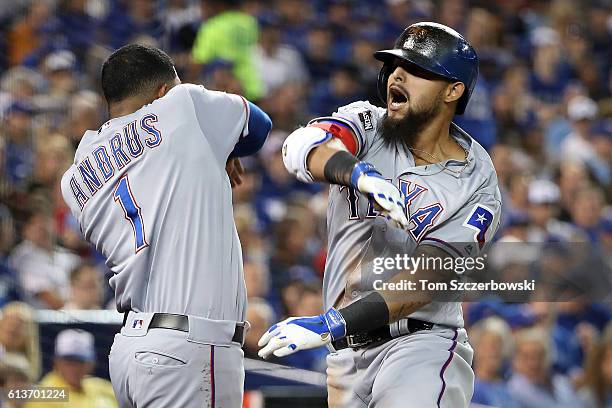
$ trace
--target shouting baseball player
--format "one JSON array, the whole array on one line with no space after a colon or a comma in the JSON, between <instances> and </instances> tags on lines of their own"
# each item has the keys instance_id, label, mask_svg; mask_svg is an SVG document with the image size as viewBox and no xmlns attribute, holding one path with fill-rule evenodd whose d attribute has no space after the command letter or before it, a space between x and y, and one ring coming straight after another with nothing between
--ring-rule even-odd
<instances>
[{"instance_id":1,"label":"shouting baseball player","mask_svg":"<svg viewBox=\"0 0 612 408\"><path fill-rule=\"evenodd\" d=\"M238 182L239 170L233 167L238 157L253 154L262 146L272 126L269 117L256 106L240 96L207 90L201 86L180 83L171 58L159 49L137 45L127 45L114 52L104 63L101 74L101 85L108 104L110 120L98 130L85 132L76 152L74 163L61 179L62 194L79 224L85 238L107 257L107 263L114 274L109 283L115 291L117 308L125 314L123 329L116 335L109 357L111 379L120 407L241 407L244 374L242 346L244 337L246 292L242 268L241 247L233 220L231 183Z\"/></svg>"},{"instance_id":2,"label":"shouting baseball player","mask_svg":"<svg viewBox=\"0 0 612 408\"><path fill-rule=\"evenodd\" d=\"M467 407L473 391L472 350L467 340L460 303L418 298L405 291L401 296L388 290L379 291L372 287L365 255L376 241L401 243L404 253L417 257L457 258L477 255L491 239L497 227L501 204L495 169L487 153L476 141L452 122L453 116L464 112L477 79L478 61L475 50L459 33L441 24L424 22L411 25L398 38L393 49L375 52L375 57L384 62L379 76L378 91L387 109L376 107L366 102L356 102L340 108L332 116L317 118L291 134L285 142L283 159L287 169L304 182L323 181L331 183L328 212L328 254L323 287L327 312L319 316L291 318L272 326L260 341L260 356L284 356L300 350L326 345L333 351L328 357L328 397L330 407ZM397 188L401 191L409 224L406 229L389 198L395 200ZM431 276L431 270L421 269L412 272L419 276Z\"/></svg>"}]
</instances>

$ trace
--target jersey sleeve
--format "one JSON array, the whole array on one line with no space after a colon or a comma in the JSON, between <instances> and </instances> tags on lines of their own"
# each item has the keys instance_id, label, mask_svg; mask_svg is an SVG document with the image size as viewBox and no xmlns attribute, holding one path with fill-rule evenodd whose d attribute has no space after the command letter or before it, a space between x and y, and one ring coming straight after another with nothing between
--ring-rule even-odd
<instances>
[{"instance_id":1,"label":"jersey sleeve","mask_svg":"<svg viewBox=\"0 0 612 408\"><path fill-rule=\"evenodd\" d=\"M501 207L501 202L497 194L485 193L477 193L452 216L440 225L428 231L421 240L421 244L436 246L442 249L454 257L476 256L486 250L499 226Z\"/></svg>"},{"instance_id":2,"label":"jersey sleeve","mask_svg":"<svg viewBox=\"0 0 612 408\"><path fill-rule=\"evenodd\" d=\"M76 181L74 163L63 175L60 183L62 196L72 215L78 220L83 207L87 201L88 197Z\"/></svg>"},{"instance_id":3,"label":"jersey sleeve","mask_svg":"<svg viewBox=\"0 0 612 408\"><path fill-rule=\"evenodd\" d=\"M333 124L340 128L337 133L333 132L335 136L341 139L349 151L359 158L364 157L376 136L376 131L379 122L383 117L385 110L375 106L365 101L358 101L342 107L341 107L330 116L319 117L312 120L307 125L326 124Z\"/></svg>"},{"instance_id":4,"label":"jersey sleeve","mask_svg":"<svg viewBox=\"0 0 612 408\"><path fill-rule=\"evenodd\" d=\"M198 124L218 159L224 163L240 138L248 134L249 107L247 100L238 95L208 90L202 86L187 84L186 87L193 103Z\"/></svg>"}]
</instances>

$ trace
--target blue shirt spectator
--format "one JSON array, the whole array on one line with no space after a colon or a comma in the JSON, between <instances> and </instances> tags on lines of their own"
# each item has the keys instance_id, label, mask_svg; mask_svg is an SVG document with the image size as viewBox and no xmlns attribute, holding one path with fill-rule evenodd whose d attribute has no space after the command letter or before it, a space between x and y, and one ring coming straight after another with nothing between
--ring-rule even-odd
<instances>
[{"instance_id":1,"label":"blue shirt spectator","mask_svg":"<svg viewBox=\"0 0 612 408\"><path fill-rule=\"evenodd\" d=\"M492 96L490 86L484 77L479 76L469 102L463 115L456 116L453 121L468 133L486 149L489 150L496 142L496 122L492 108Z\"/></svg>"}]
</instances>

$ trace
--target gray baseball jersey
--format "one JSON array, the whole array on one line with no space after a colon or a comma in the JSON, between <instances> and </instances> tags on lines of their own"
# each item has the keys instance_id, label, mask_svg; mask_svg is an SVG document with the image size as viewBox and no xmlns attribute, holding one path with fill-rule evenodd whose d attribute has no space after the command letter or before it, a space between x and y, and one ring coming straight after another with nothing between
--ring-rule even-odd
<instances>
[{"instance_id":1,"label":"gray baseball jersey","mask_svg":"<svg viewBox=\"0 0 612 408\"><path fill-rule=\"evenodd\" d=\"M233 218L231 185L225 171L226 160L240 137L247 132L248 104L240 96L207 90L200 85L182 84L174 87L163 97L129 115L111 119L97 131L86 131L76 153L74 163L61 179L62 194L79 224L84 237L107 257L107 263L114 274L110 281L119 311L160 312L193 315L216 320L244 321L246 294L242 268L241 248Z\"/></svg>"},{"instance_id":2,"label":"gray baseball jersey","mask_svg":"<svg viewBox=\"0 0 612 408\"><path fill-rule=\"evenodd\" d=\"M362 276L372 269L363 267L364 255L373 241L380 240L401 245L403 253L412 254L420 242L440 247L453 256L474 256L489 243L498 226L501 203L496 174L490 158L484 148L456 125L451 124L451 135L467 151L467 163L450 160L442 164L416 166L411 153L399 148L386 146L377 133L377 128L386 111L365 102L356 102L340 108L330 117L316 118L312 122L333 119L351 128L357 139L357 156L375 166L385 178L391 180L406 196L407 216L411 222L410 230L406 232L395 227L383 217L379 217L367 198L351 188L333 185L330 188L328 211L328 253L323 288L326 308L348 305L372 290L372 276ZM460 302L432 302L413 314L413 318L454 327L464 327Z\"/></svg>"}]
</instances>

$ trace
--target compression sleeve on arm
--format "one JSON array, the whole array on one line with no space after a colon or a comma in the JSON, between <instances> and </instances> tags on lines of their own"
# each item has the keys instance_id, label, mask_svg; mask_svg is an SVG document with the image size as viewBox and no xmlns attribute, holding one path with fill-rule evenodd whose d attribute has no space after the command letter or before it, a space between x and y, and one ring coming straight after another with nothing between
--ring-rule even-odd
<instances>
[{"instance_id":1,"label":"compression sleeve on arm","mask_svg":"<svg viewBox=\"0 0 612 408\"><path fill-rule=\"evenodd\" d=\"M229 157L241 157L251 155L257 152L263 145L272 127L272 122L269 116L262 110L254 104L250 102L246 102L248 109L248 121L246 127L245 132L235 145L234 150L230 153Z\"/></svg>"},{"instance_id":2,"label":"compression sleeve on arm","mask_svg":"<svg viewBox=\"0 0 612 408\"><path fill-rule=\"evenodd\" d=\"M371 330L389 324L389 309L383 297L377 292L372 292L363 298L345 307L338 310L346 322L346 335L351 335L359 332Z\"/></svg>"},{"instance_id":3,"label":"compression sleeve on arm","mask_svg":"<svg viewBox=\"0 0 612 408\"><path fill-rule=\"evenodd\" d=\"M326 132L332 134L334 138L340 139L346 148L352 155L356 156L358 152L358 144L357 139L352 129L342 122L329 119L326 119L319 122L312 122L307 126L317 127L322 129Z\"/></svg>"}]
</instances>

